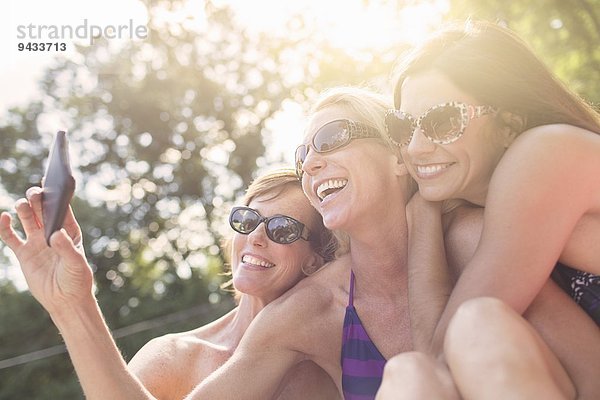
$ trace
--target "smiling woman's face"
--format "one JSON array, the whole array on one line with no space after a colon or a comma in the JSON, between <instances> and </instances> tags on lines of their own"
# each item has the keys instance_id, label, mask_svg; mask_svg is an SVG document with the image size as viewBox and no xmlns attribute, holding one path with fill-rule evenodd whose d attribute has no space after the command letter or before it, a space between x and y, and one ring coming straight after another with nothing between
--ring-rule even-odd
<instances>
[{"instance_id":1,"label":"smiling woman's face","mask_svg":"<svg viewBox=\"0 0 600 400\"><path fill-rule=\"evenodd\" d=\"M254 231L247 235L235 233L232 244L232 270L234 287L240 292L259 297L267 303L275 299L293 286L306 275L301 269L310 270L319 262L319 258L314 254L308 241L299 239L290 244L278 244L269 239L263 222ZM256 210L264 217L270 217L276 215L285 215L293 218L304 224L314 236L317 227L318 215L308 201L299 187L287 186L280 194L268 193L255 197L247 206Z\"/></svg>"},{"instance_id":2,"label":"smiling woman's face","mask_svg":"<svg viewBox=\"0 0 600 400\"><path fill-rule=\"evenodd\" d=\"M385 203L391 180L397 178L393 176L397 171L398 158L381 138L372 138L353 139L345 145L332 151L317 153L311 144L314 136L324 125L332 121L343 119L368 125L368 123L341 106L334 105L325 108L313 114L307 130L307 134L303 143L310 144L303 166L302 186L307 197L322 216L326 227L333 230L342 230L350 234L353 229L362 230L372 215L374 205Z\"/></svg>"},{"instance_id":3,"label":"smiling woman's face","mask_svg":"<svg viewBox=\"0 0 600 400\"><path fill-rule=\"evenodd\" d=\"M427 200L438 201L449 199L463 199L479 205L484 205L491 176L505 150L501 135L492 129L489 123L492 116L487 115L470 120L462 136L451 144L435 144L425 137L420 128L416 129L409 144L401 147L401 153L409 171L418 184L421 195ZM460 102L475 106L480 105L475 99L462 91L441 73L434 71L428 71L409 76L402 85L400 110L416 119L428 110L437 105L450 102Z\"/></svg>"}]
</instances>

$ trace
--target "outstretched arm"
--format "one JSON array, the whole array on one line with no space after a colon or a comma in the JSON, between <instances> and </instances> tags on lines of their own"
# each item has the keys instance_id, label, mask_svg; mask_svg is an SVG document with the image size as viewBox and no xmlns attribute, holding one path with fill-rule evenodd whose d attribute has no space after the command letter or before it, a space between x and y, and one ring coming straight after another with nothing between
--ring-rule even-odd
<instances>
[{"instance_id":1,"label":"outstretched arm","mask_svg":"<svg viewBox=\"0 0 600 400\"><path fill-rule=\"evenodd\" d=\"M0 237L14 252L18 259L32 294L46 309L61 332L84 391L88 399L149 399L153 398L127 369L126 365L113 340L92 292L93 279L91 270L86 260L81 243L81 231L70 208L67 214L63 230L54 233L50 241L50 248L45 242L41 216L41 188L30 188L27 192L27 199L18 200L15 207L26 234L26 240L21 239L11 226L11 216L4 212L0 217Z\"/></svg>"},{"instance_id":2,"label":"outstretched arm","mask_svg":"<svg viewBox=\"0 0 600 400\"><path fill-rule=\"evenodd\" d=\"M64 229L54 234L50 241L51 247L46 245L41 218L41 189L32 187L27 194L27 199L20 199L16 205L17 213L25 230L26 240L21 239L11 226L11 219L9 213L3 213L0 218L0 238L15 252L33 295L46 309L61 332L87 399L155 399L128 368L113 339L92 293L92 273L81 247L81 232L70 208L66 220ZM293 342L296 331L284 331L294 325L286 322L298 313L293 310L289 312L262 313L252 324L233 357L212 377L208 379L190 395L189 399L271 398L277 390L279 383L289 369L303 358L300 353L285 345Z\"/></svg>"}]
</instances>

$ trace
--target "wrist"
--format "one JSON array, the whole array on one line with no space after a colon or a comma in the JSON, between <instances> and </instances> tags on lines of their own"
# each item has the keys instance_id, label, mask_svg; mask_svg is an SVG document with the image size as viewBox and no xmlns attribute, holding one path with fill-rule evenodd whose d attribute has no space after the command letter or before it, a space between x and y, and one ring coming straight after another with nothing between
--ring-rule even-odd
<instances>
[{"instance_id":1,"label":"wrist","mask_svg":"<svg viewBox=\"0 0 600 400\"><path fill-rule=\"evenodd\" d=\"M66 301L50 310L49 313L53 321L61 332L71 330L74 326L79 327L85 324L85 320L90 320L94 316L101 316L101 312L94 296L90 292L90 295L84 298L70 301Z\"/></svg>"}]
</instances>

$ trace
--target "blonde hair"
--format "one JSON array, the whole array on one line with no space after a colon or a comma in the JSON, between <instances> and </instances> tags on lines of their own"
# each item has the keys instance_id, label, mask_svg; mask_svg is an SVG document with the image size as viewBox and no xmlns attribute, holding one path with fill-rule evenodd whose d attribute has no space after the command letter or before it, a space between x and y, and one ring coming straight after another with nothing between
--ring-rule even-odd
<instances>
[{"instance_id":1,"label":"blonde hair","mask_svg":"<svg viewBox=\"0 0 600 400\"><path fill-rule=\"evenodd\" d=\"M340 106L359 119L355 122L361 122L376 128L381 138L392 151L401 159L401 155L397 147L391 141L387 133L385 122L385 112L392 108L391 100L386 96L366 88L346 86L341 86L328 89L322 92L310 110L311 115L332 106ZM335 230L333 233L337 240L338 249L335 254L338 257L348 252L350 245L349 236L344 232ZM418 187L415 181L407 173L406 177L407 181L406 186L407 191L406 196L407 201L417 191Z\"/></svg>"},{"instance_id":2,"label":"blonde hair","mask_svg":"<svg viewBox=\"0 0 600 400\"><path fill-rule=\"evenodd\" d=\"M386 111L393 107L391 101L385 96L365 88L346 86L341 86L328 89L322 92L310 110L310 116L328 107L335 106L339 106L347 110L358 118L357 122L362 122L377 129L382 139L390 148L394 148L386 133L385 118Z\"/></svg>"}]
</instances>

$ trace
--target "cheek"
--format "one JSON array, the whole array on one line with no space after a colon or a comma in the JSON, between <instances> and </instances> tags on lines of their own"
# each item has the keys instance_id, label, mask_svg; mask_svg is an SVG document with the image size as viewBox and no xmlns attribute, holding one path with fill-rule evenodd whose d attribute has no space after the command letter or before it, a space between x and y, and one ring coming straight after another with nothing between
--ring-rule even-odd
<instances>
[{"instance_id":1,"label":"cheek","mask_svg":"<svg viewBox=\"0 0 600 400\"><path fill-rule=\"evenodd\" d=\"M404 162L408 162L410 158L407 151L407 146L402 146L400 149L400 154L401 158Z\"/></svg>"},{"instance_id":2,"label":"cheek","mask_svg":"<svg viewBox=\"0 0 600 400\"><path fill-rule=\"evenodd\" d=\"M307 261L306 256L309 250L299 246L299 248L293 249L284 249L278 254L278 258L283 261L280 263L286 266L280 270L285 270L285 273L290 279L295 277L297 275L302 273L301 269L306 262Z\"/></svg>"},{"instance_id":3,"label":"cheek","mask_svg":"<svg viewBox=\"0 0 600 400\"><path fill-rule=\"evenodd\" d=\"M482 135L479 142L475 143L471 146L470 157L474 166L481 169L481 173L487 174L494 170L498 162L504 153L504 147L497 141L497 137L491 137L488 135Z\"/></svg>"},{"instance_id":4,"label":"cheek","mask_svg":"<svg viewBox=\"0 0 600 400\"><path fill-rule=\"evenodd\" d=\"M316 196L316 194L312 193L312 190L309 183L308 184L308 179L305 174L302 181L302 187L304 195L308 200L312 208L318 209L319 202Z\"/></svg>"},{"instance_id":5,"label":"cheek","mask_svg":"<svg viewBox=\"0 0 600 400\"><path fill-rule=\"evenodd\" d=\"M245 244L246 239L246 235L243 235L236 233L233 237L231 244L231 251L230 258L231 256L232 269L235 268L240 261L239 256Z\"/></svg>"}]
</instances>

